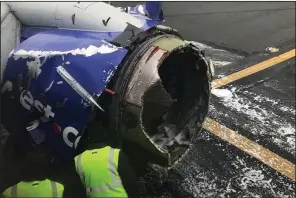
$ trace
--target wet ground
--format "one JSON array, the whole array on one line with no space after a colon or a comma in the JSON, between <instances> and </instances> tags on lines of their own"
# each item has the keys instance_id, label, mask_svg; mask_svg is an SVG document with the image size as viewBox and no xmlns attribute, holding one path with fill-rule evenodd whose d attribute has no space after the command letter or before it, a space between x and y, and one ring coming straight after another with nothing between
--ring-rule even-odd
<instances>
[{"instance_id":1,"label":"wet ground","mask_svg":"<svg viewBox=\"0 0 296 198\"><path fill-rule=\"evenodd\" d=\"M206 55L212 59L216 70L215 79L223 77L266 60L295 48L295 2L185 2L164 2L164 15L166 19L166 24L178 29L187 40L196 41L196 45L206 50ZM139 182L143 196L158 197L295 197L295 182L252 156L203 129L198 139L186 157L179 163L168 171L167 175L154 165ZM238 80L212 91L211 103L208 116L223 125L235 131L285 159L295 164L295 54L294 57L247 77ZM276 47L280 50L275 53L265 51L266 47ZM122 2L116 4L122 6Z\"/></svg>"},{"instance_id":2,"label":"wet ground","mask_svg":"<svg viewBox=\"0 0 296 198\"><path fill-rule=\"evenodd\" d=\"M295 184L287 178L281 175L272 169L234 147L226 142L222 141L206 131L202 131L199 139L191 150L181 163L169 171L167 180L159 179L158 171L151 170L150 174L148 174L140 181L145 187L143 192L143 196L162 197L294 197Z\"/></svg>"},{"instance_id":3,"label":"wet ground","mask_svg":"<svg viewBox=\"0 0 296 198\"><path fill-rule=\"evenodd\" d=\"M168 197L295 197L295 182L253 157L240 150L227 142L220 139L206 130L202 130L198 139L189 153L180 163L168 171L167 179L162 171L157 168L149 170L147 175L139 180L143 190L143 196ZM290 59L273 67L212 91L211 103L208 116L231 129L237 131L244 136L295 164L295 59ZM224 59L216 60L216 67L221 69L216 73L215 78L223 77L235 71L238 66L249 67L244 64L247 59L234 54L231 58L224 54ZM225 51L205 46L209 55L219 52L227 55ZM267 59L273 56L265 53L257 57L257 61L261 60L262 56ZM247 63L252 65L257 62L253 56ZM225 89L227 94L218 94ZM226 60L231 63L223 64Z\"/></svg>"},{"instance_id":4,"label":"wet ground","mask_svg":"<svg viewBox=\"0 0 296 198\"><path fill-rule=\"evenodd\" d=\"M262 52L266 47L273 46L278 46L292 42L295 38L295 2L163 2L163 8L164 16L166 20L165 24L173 27L179 31L187 40L196 41L203 43L211 44L227 48L232 51L247 55ZM134 6L142 2L112 2L113 6Z\"/></svg>"}]
</instances>

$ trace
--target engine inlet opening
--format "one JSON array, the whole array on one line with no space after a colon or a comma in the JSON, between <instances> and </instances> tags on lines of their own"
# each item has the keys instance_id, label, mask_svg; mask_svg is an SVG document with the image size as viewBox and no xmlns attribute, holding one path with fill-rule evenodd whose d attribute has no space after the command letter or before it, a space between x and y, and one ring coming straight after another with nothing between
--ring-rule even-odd
<instances>
[{"instance_id":1,"label":"engine inlet opening","mask_svg":"<svg viewBox=\"0 0 296 198\"><path fill-rule=\"evenodd\" d=\"M158 68L158 72L159 78L152 83L146 91L143 98L142 122L142 126L144 130L149 136L151 140L163 149L172 152L185 147L189 147L193 140L196 138L197 134L200 130L207 111L208 95L207 97L208 82L206 77L206 71L205 66L201 60L199 60L197 56L189 46L188 48L176 50L167 56Z\"/></svg>"}]
</instances>

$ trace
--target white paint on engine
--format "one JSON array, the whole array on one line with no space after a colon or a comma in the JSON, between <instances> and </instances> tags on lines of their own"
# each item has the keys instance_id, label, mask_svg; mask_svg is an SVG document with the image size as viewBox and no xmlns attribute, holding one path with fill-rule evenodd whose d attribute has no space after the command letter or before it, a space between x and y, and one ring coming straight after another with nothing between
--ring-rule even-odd
<instances>
[{"instance_id":1,"label":"white paint on engine","mask_svg":"<svg viewBox=\"0 0 296 198\"><path fill-rule=\"evenodd\" d=\"M106 54L114 52L118 50L119 48L113 45L105 43L99 47L98 47L91 45L89 47L80 49L78 48L73 50L65 51L39 51L31 50L27 51L22 49L17 51L13 53L13 57L16 61L20 58L24 59L29 58L29 57L35 59L31 61L27 61L28 71L29 69L29 75L33 77L34 78L38 77L42 71L41 67L44 63L47 60L45 59L52 56L61 55L63 59L65 54L79 55L82 55L87 57L92 56L96 54ZM46 58L41 62L40 57ZM70 62L68 61L64 64L69 64Z\"/></svg>"},{"instance_id":2,"label":"white paint on engine","mask_svg":"<svg viewBox=\"0 0 296 198\"><path fill-rule=\"evenodd\" d=\"M31 61L27 61L27 63L25 64L27 64L29 76L33 77L34 78L40 75L41 71L42 71L40 67L41 67L40 59L39 58L35 58L35 60Z\"/></svg>"},{"instance_id":3,"label":"white paint on engine","mask_svg":"<svg viewBox=\"0 0 296 198\"><path fill-rule=\"evenodd\" d=\"M109 82L114 74L115 73L114 70L110 69L107 74L108 74L108 75L105 80L102 81L106 82ZM105 70L104 74L106 72Z\"/></svg>"},{"instance_id":4,"label":"white paint on engine","mask_svg":"<svg viewBox=\"0 0 296 198\"><path fill-rule=\"evenodd\" d=\"M145 15L145 10L143 5L139 5L138 7L138 11L143 15Z\"/></svg>"},{"instance_id":5,"label":"white paint on engine","mask_svg":"<svg viewBox=\"0 0 296 198\"><path fill-rule=\"evenodd\" d=\"M47 57L57 55L63 55L67 54L78 55L83 55L87 57L97 54L106 54L114 52L118 50L119 48L113 45L111 45L103 44L102 46L98 47L91 45L87 48L83 48L79 49L79 48L73 50L63 51L39 51L31 50L27 51L22 49L17 51L14 53L13 54L14 59L16 60L20 58L37 57Z\"/></svg>"},{"instance_id":6,"label":"white paint on engine","mask_svg":"<svg viewBox=\"0 0 296 198\"><path fill-rule=\"evenodd\" d=\"M48 92L51 88L54 82L53 80L48 87L49 88L46 88L44 92Z\"/></svg>"}]
</instances>

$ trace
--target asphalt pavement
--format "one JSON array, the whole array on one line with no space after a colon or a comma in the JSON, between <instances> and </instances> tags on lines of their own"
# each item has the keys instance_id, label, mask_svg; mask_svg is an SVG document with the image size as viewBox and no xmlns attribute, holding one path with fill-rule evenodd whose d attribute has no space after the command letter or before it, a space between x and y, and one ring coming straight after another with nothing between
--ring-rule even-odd
<instances>
[{"instance_id":1,"label":"asphalt pavement","mask_svg":"<svg viewBox=\"0 0 296 198\"><path fill-rule=\"evenodd\" d=\"M167 21L166 24L170 25L179 30L186 39L202 42L209 42L232 49L252 54L253 53L260 52L267 47L280 45L295 38L295 2L185 2L166 2L163 6L165 17Z\"/></svg>"},{"instance_id":2,"label":"asphalt pavement","mask_svg":"<svg viewBox=\"0 0 296 198\"><path fill-rule=\"evenodd\" d=\"M295 37L295 2L163 2L163 9L165 20L165 24L173 27L179 31L184 37L187 40L197 41L203 43L209 43L230 49L245 54L251 54L261 52L267 47L272 46L279 46L288 42L292 42ZM142 2L111 2L115 6L133 6Z\"/></svg>"},{"instance_id":3,"label":"asphalt pavement","mask_svg":"<svg viewBox=\"0 0 296 198\"><path fill-rule=\"evenodd\" d=\"M186 40L194 41L197 46L206 50L206 55L212 59L216 70L215 79L221 78L284 53L295 48L295 2L163 2L164 16L166 20L165 24L178 30ZM295 181L269 166L260 159L261 152L251 155L204 129L186 157L166 173L156 166L150 167L145 176L141 178L139 182L143 196L156 197L289 197L295 197ZM295 164L295 56L266 69L213 90L208 117L233 130L259 145L274 153L281 158ZM138 2L117 2L111 4L117 6L135 6ZM274 53L265 51L267 47L277 47L279 51ZM227 95L218 93L229 93Z\"/></svg>"},{"instance_id":4,"label":"asphalt pavement","mask_svg":"<svg viewBox=\"0 0 296 198\"><path fill-rule=\"evenodd\" d=\"M140 181L142 195L152 197L269 197L295 197L295 182L262 162L255 155L261 156L261 152L254 153L252 156L216 136L204 129L187 156L165 174L154 165ZM210 102L208 117L235 131L283 158L295 164L295 59L292 58L272 67L214 90ZM216 80L261 61L276 56L264 53L259 55L240 59L236 61L218 65L219 71L216 75ZM217 49L206 46L209 56L217 53ZM229 95L218 95L219 91L228 91ZM232 55L228 55L237 58L236 54ZM226 53L223 49L220 53Z\"/></svg>"}]
</instances>

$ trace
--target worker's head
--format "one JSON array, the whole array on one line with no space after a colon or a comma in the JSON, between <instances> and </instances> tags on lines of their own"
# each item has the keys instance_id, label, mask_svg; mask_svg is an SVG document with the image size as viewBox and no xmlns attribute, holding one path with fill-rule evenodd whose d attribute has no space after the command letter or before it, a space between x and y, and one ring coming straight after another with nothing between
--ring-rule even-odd
<instances>
[{"instance_id":1,"label":"worker's head","mask_svg":"<svg viewBox=\"0 0 296 198\"><path fill-rule=\"evenodd\" d=\"M77 148L77 152L80 153L91 147L92 145L100 143L107 143L106 140L106 133L103 128L98 121L97 123L95 119L94 121L89 124L86 128L81 139L80 140Z\"/></svg>"},{"instance_id":2,"label":"worker's head","mask_svg":"<svg viewBox=\"0 0 296 198\"><path fill-rule=\"evenodd\" d=\"M28 150L25 154L23 158L21 159L22 173L22 179L25 180L42 180L46 178L49 172L50 158L46 149L45 146L39 146L32 149Z\"/></svg>"}]
</instances>

